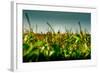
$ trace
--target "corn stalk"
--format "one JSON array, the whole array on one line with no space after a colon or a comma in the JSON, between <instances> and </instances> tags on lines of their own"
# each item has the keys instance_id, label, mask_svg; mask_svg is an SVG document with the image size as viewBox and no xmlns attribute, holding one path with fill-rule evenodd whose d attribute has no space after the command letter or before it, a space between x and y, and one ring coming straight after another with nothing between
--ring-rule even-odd
<instances>
[{"instance_id":1,"label":"corn stalk","mask_svg":"<svg viewBox=\"0 0 100 73\"><path fill-rule=\"evenodd\" d=\"M25 13L25 15L29 25L30 32L34 32L33 31L31 27L31 24L27 13Z\"/></svg>"}]
</instances>

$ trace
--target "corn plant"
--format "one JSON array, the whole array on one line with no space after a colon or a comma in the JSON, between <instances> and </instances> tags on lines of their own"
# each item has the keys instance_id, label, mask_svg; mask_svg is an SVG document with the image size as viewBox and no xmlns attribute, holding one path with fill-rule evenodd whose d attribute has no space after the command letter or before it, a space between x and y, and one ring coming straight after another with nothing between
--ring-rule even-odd
<instances>
[{"instance_id":1,"label":"corn plant","mask_svg":"<svg viewBox=\"0 0 100 73\"><path fill-rule=\"evenodd\" d=\"M53 28L49 22L47 22L48 28L49 26L52 31L48 31L47 33L37 33L37 24L36 25L36 33L34 32L33 32L29 19L28 15L26 13L26 17L28 21L29 25L29 32L23 32L23 62L34 62L49 61L54 61L69 60L75 60L86 59L90 59L91 57L91 34L87 32L85 32L82 30L80 22L78 22L80 31L80 33L73 33L72 31L68 31L66 28L65 31L66 29L65 33L60 32L60 30L57 32L55 32Z\"/></svg>"}]
</instances>

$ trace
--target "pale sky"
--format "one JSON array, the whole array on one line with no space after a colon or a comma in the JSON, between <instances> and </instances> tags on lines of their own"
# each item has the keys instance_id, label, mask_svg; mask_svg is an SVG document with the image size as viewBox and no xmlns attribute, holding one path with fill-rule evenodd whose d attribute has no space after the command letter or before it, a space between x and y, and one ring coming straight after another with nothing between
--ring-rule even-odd
<instances>
[{"instance_id":1,"label":"pale sky","mask_svg":"<svg viewBox=\"0 0 100 73\"><path fill-rule=\"evenodd\" d=\"M67 30L73 29L70 31L74 32L79 31L79 27L78 22L80 21L82 29L85 30L87 30L87 32L91 32L91 14L89 13L82 13L68 12L63 12L49 11L42 11L28 10L23 10L23 25L25 28L29 28L29 25L25 15L26 12L29 18L29 20L33 29L34 32L36 32L36 23L37 25L37 31L38 33L43 32L47 32L49 30L49 26L45 23L49 22L54 30L56 31L54 32L58 32L59 29L61 32L65 32L65 26Z\"/></svg>"}]
</instances>

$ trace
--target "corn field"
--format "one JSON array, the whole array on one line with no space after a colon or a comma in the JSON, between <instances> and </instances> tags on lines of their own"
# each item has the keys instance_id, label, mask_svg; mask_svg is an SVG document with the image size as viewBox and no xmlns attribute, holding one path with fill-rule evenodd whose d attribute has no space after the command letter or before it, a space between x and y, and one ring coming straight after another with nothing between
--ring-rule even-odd
<instances>
[{"instance_id":1,"label":"corn field","mask_svg":"<svg viewBox=\"0 0 100 73\"><path fill-rule=\"evenodd\" d=\"M46 23L50 29L53 31L49 31L46 33L38 33L33 31L31 27L31 25L29 21L29 19L27 15L26 13L26 16L29 23L29 30L28 30L25 32L23 32L23 62L35 62L50 61L61 61L65 60L63 61L72 60L81 60L90 59L91 57L91 34L87 32L82 30L80 22L78 23L80 31L79 33L74 33L71 31L69 31L65 29L65 32L64 33L60 32L60 30L57 32L55 32L53 28L49 22Z\"/></svg>"}]
</instances>

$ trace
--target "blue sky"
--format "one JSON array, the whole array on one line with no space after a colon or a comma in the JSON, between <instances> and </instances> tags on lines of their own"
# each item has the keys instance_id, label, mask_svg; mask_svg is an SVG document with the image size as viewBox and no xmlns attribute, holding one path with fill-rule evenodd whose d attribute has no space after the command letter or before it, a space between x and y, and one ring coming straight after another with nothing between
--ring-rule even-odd
<instances>
[{"instance_id":1,"label":"blue sky","mask_svg":"<svg viewBox=\"0 0 100 73\"><path fill-rule=\"evenodd\" d=\"M61 32L65 32L65 28L68 30L72 29L70 30L73 32L79 31L79 27L78 22L80 21L82 28L82 29L88 31L86 32L91 32L91 14L89 13L83 13L69 12L63 12L49 11L43 11L29 10L23 10L23 22L24 28L29 28L29 23L28 25L27 19L25 15L26 12L27 14L30 22L34 32L36 32L36 24L37 26L37 31L38 33L42 32L44 33L50 30L49 26L45 23L49 22L50 23L52 27L55 31L56 32L58 32L59 29Z\"/></svg>"}]
</instances>

